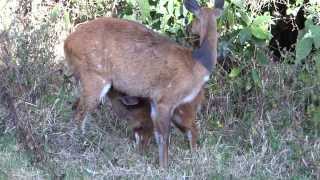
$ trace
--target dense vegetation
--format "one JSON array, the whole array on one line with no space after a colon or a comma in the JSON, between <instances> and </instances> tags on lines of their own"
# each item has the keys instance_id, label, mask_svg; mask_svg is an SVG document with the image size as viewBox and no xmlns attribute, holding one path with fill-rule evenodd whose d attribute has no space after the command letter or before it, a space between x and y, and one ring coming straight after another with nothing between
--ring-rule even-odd
<instances>
[{"instance_id":1,"label":"dense vegetation","mask_svg":"<svg viewBox=\"0 0 320 180\"><path fill-rule=\"evenodd\" d=\"M60 2L36 0L0 0L0 150L0 179L45 179L49 178L84 179L100 179L113 177L158 178L162 176L181 179L190 177L194 179L257 178L320 179L320 3L316 0L303 1L267 0L226 0L225 10L219 20L219 62L207 86L207 100L198 117L200 129L199 149L195 154L191 154L181 133L174 131L171 139L169 172L163 172L157 169L157 153L154 143L146 155L139 155L135 150L131 131L126 122L114 116L109 105L102 106L91 116L87 134L83 135L70 131L69 122L72 116L71 106L77 96L78 89L65 64L63 54L63 41L76 24L102 16L115 16L138 21L180 43L185 46L195 47L199 44L197 37L191 36L187 28L193 17L182 5L182 0L91 0L68 0ZM212 6L207 0L201 0L203 6Z\"/></svg>"}]
</instances>

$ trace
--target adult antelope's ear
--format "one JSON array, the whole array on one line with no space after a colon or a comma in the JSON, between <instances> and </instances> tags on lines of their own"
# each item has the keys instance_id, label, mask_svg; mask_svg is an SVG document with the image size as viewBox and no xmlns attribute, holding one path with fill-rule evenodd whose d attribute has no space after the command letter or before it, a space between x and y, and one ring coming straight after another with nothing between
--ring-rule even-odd
<instances>
[{"instance_id":1,"label":"adult antelope's ear","mask_svg":"<svg viewBox=\"0 0 320 180\"><path fill-rule=\"evenodd\" d=\"M184 0L184 5L187 10L191 12L197 17L199 17L200 10L200 6L196 0Z\"/></svg>"},{"instance_id":2,"label":"adult antelope's ear","mask_svg":"<svg viewBox=\"0 0 320 180\"><path fill-rule=\"evenodd\" d=\"M224 0L214 0L210 1L214 4L214 9L215 7L214 12L216 17L218 17L222 14L224 5ZM213 1L215 2L212 2Z\"/></svg>"}]
</instances>

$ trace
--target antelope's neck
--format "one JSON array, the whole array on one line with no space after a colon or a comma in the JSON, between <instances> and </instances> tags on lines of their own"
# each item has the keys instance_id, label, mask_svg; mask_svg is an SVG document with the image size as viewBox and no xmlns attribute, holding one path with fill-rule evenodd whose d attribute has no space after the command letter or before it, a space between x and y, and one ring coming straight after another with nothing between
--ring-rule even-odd
<instances>
[{"instance_id":1,"label":"antelope's neck","mask_svg":"<svg viewBox=\"0 0 320 180\"><path fill-rule=\"evenodd\" d=\"M216 63L217 53L217 35L216 26L209 26L210 31L208 31L205 38L200 46L200 48L196 49L192 52L192 56L194 60L198 62L203 66L210 72L212 72L214 67Z\"/></svg>"}]
</instances>

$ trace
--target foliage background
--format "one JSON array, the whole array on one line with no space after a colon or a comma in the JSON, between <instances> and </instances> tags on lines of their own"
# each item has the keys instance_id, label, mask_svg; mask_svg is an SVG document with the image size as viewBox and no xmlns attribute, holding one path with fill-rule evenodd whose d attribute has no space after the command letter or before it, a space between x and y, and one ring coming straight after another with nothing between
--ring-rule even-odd
<instances>
[{"instance_id":1,"label":"foliage background","mask_svg":"<svg viewBox=\"0 0 320 180\"><path fill-rule=\"evenodd\" d=\"M138 21L186 46L197 47L197 38L189 34L186 27L193 18L182 6L182 0L121 0L117 1L105 0L71 0L59 2L36 0L30 1L20 0L0 0L0 33L0 94L1 98L0 113L0 179L41 179L56 178L75 179L134 178L139 179L167 177L176 179L265 178L320 179L320 43L320 4L315 0L311 0L307 3L300 0L295 1L269 0L258 1L230 0L226 2L225 10L218 23L220 36L219 51L221 59L206 88L208 90L206 102L198 117L198 121L200 129L199 150L193 154L189 153L188 146L180 132L173 130L170 149L170 172L163 172L157 169L157 151L154 142L145 156L139 155L135 150L131 130L127 128L126 122L113 115L109 105L100 107L90 118L91 122L86 136L70 131L69 121L72 116L71 104L77 96L78 91L64 63L62 47L64 39L73 29L76 24L102 16L115 16ZM269 46L272 36L271 28L282 18L276 9L270 10L275 3L287 4L286 17L294 19L303 4L305 9L305 27L299 31L298 39L292 52L280 48L281 58L276 62ZM212 6L210 2L202 0L201 5Z\"/></svg>"}]
</instances>

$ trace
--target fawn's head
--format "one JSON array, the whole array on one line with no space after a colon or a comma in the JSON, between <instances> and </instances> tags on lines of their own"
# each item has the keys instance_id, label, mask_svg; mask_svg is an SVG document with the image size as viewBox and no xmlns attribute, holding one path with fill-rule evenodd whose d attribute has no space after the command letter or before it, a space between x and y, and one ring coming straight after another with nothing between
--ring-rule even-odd
<instances>
[{"instance_id":1,"label":"fawn's head","mask_svg":"<svg viewBox=\"0 0 320 180\"><path fill-rule=\"evenodd\" d=\"M203 7L200 6L196 0L184 0L184 4L187 10L188 10L194 14L196 18L193 21L191 25L191 32L200 36L200 43L201 45L205 38L209 38L207 36L216 37L216 34L212 34L212 33L216 33L216 19L221 15L223 6L224 6L224 0L215 0L213 8Z\"/></svg>"}]
</instances>

